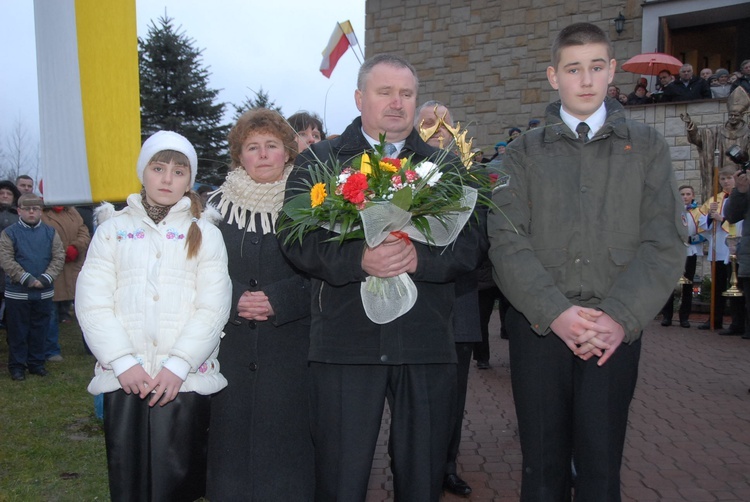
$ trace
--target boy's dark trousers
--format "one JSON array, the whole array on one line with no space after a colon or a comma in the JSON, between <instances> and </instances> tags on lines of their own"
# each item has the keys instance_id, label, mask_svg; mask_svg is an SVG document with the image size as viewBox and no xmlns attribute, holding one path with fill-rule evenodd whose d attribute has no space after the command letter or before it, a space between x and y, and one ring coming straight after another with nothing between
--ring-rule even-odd
<instances>
[{"instance_id":1,"label":"boy's dark trousers","mask_svg":"<svg viewBox=\"0 0 750 502\"><path fill-rule=\"evenodd\" d=\"M18 371L22 372L27 368L31 373L44 368L45 358L44 345L52 311L52 299L22 300L6 298L6 322L8 334L9 352L8 369L11 374Z\"/></svg>"}]
</instances>

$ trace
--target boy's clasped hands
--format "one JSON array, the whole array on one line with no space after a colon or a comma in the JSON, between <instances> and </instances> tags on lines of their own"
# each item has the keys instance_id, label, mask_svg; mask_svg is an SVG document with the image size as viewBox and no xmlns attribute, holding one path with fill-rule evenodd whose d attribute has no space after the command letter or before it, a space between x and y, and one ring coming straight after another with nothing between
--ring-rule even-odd
<instances>
[{"instance_id":1,"label":"boy's clasped hands","mask_svg":"<svg viewBox=\"0 0 750 502\"><path fill-rule=\"evenodd\" d=\"M602 366L612 355L622 342L624 338L624 329L605 312L591 308L576 306L570 306L551 323L550 327L554 333L562 339L573 353L582 359L587 360L594 356L599 357L598 365Z\"/></svg>"}]
</instances>

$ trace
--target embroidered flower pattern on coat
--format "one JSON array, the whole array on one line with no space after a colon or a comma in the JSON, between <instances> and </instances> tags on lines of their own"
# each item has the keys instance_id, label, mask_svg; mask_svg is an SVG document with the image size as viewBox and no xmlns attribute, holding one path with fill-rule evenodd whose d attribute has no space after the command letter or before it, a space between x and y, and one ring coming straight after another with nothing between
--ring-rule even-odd
<instances>
[{"instance_id":1,"label":"embroidered flower pattern on coat","mask_svg":"<svg viewBox=\"0 0 750 502\"><path fill-rule=\"evenodd\" d=\"M141 228L139 228L130 232L123 230L118 230L116 235L117 237L117 241L120 241L128 239L145 239L145 231Z\"/></svg>"},{"instance_id":2,"label":"embroidered flower pattern on coat","mask_svg":"<svg viewBox=\"0 0 750 502\"><path fill-rule=\"evenodd\" d=\"M171 228L169 229L168 229L166 234L166 238L170 240L182 240L185 238L185 234L179 233L178 229Z\"/></svg>"}]
</instances>

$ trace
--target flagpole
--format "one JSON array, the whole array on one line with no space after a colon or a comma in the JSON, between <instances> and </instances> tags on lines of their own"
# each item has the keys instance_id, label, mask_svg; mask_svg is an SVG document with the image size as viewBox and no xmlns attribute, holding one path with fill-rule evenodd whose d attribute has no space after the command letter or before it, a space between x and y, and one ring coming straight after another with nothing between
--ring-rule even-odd
<instances>
[{"instance_id":1,"label":"flagpole","mask_svg":"<svg viewBox=\"0 0 750 502\"><path fill-rule=\"evenodd\" d=\"M359 50L362 60L361 62L360 60L360 65L365 59L365 57L363 52L359 43L357 43L357 49ZM357 38L355 33L355 39L356 37L358 42L358 36ZM355 55L356 57L356 52ZM359 62L359 57L358 60Z\"/></svg>"},{"instance_id":2,"label":"flagpole","mask_svg":"<svg viewBox=\"0 0 750 502\"><path fill-rule=\"evenodd\" d=\"M356 51L352 50L352 51L361 66L363 63L364 56L363 54L362 59L357 55ZM346 36L346 33L343 27L340 22L337 21L338 26L342 33ZM358 38L356 36L356 32L355 34L352 26L352 33L354 34L355 38L357 41L357 47L359 48ZM349 44L351 48L351 43L349 43ZM361 54L361 50L360 48L360 52Z\"/></svg>"},{"instance_id":3,"label":"flagpole","mask_svg":"<svg viewBox=\"0 0 750 502\"><path fill-rule=\"evenodd\" d=\"M323 122L324 125L327 124L327 100L329 92L334 84L331 84L328 88L325 95L324 100Z\"/></svg>"}]
</instances>

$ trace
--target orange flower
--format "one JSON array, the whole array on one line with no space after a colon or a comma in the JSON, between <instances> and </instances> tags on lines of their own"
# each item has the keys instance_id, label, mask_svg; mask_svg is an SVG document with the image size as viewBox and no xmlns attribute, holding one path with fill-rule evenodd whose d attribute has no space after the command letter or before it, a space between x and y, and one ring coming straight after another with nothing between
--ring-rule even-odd
<instances>
[{"instance_id":1,"label":"orange flower","mask_svg":"<svg viewBox=\"0 0 750 502\"><path fill-rule=\"evenodd\" d=\"M311 199L311 207L316 207L321 205L324 201L327 196L324 183L316 183L312 188L310 193Z\"/></svg>"}]
</instances>

